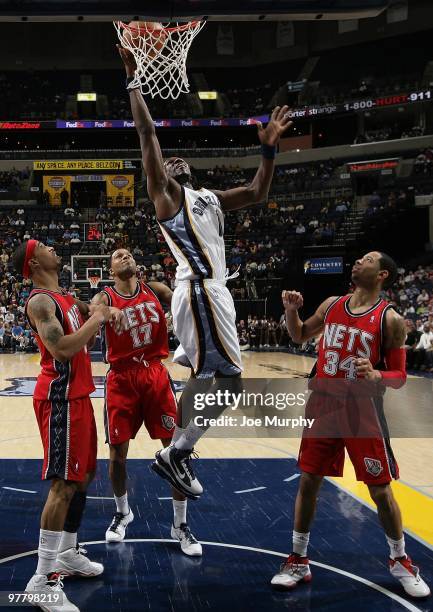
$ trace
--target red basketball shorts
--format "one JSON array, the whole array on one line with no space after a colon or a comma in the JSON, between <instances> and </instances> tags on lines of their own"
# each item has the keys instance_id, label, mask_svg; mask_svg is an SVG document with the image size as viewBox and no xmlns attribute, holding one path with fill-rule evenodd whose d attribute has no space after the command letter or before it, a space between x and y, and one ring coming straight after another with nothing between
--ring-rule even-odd
<instances>
[{"instance_id":1,"label":"red basketball shorts","mask_svg":"<svg viewBox=\"0 0 433 612\"><path fill-rule=\"evenodd\" d=\"M177 404L172 381L166 368L160 361L154 361L147 365L137 363L121 370L111 369L107 374L106 378L104 418L106 437L106 441L114 446L135 438L143 422L152 439L164 439L171 438L176 424Z\"/></svg>"},{"instance_id":2,"label":"red basketball shorts","mask_svg":"<svg viewBox=\"0 0 433 612\"><path fill-rule=\"evenodd\" d=\"M44 452L44 459L42 473L42 479L58 478L80 482L85 480L86 474L96 469L97 446L97 433L92 404L89 396L81 398L57 402L49 400L33 400L34 408L41 436Z\"/></svg>"},{"instance_id":3,"label":"red basketball shorts","mask_svg":"<svg viewBox=\"0 0 433 612\"><path fill-rule=\"evenodd\" d=\"M298 460L298 465L301 470L315 475L339 477L343 475L345 448L355 469L356 479L368 485L386 484L399 477L399 470L391 447L386 423L380 402L375 403L369 398L363 398L347 403L344 410L337 410L338 398L313 393L308 402L305 416L317 418L310 430L305 430L301 443ZM325 434L332 431L331 423L333 414L338 421L336 431L329 436ZM362 433L358 436L349 435L352 427ZM325 420L319 418L324 414Z\"/></svg>"}]
</instances>

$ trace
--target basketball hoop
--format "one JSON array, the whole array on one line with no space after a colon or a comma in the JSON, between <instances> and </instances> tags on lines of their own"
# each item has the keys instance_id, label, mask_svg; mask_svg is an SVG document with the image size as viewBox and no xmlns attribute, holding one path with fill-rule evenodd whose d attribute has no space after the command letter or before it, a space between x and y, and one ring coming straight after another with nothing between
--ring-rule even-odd
<instances>
[{"instance_id":1,"label":"basketball hoop","mask_svg":"<svg viewBox=\"0 0 433 612\"><path fill-rule=\"evenodd\" d=\"M88 280L90 284L90 288L93 289L97 289L100 281L102 279L98 276L93 276L93 275L88 277Z\"/></svg>"},{"instance_id":2,"label":"basketball hoop","mask_svg":"<svg viewBox=\"0 0 433 612\"><path fill-rule=\"evenodd\" d=\"M186 23L177 23L173 26L167 26L154 22L131 22L129 25L117 20L114 24L121 45L133 54L137 67L133 80L129 85L130 90L139 87L143 95L158 96L164 99L177 99L181 93L189 93L190 88L186 71L186 62L188 53L193 40L204 26L206 21L194 21Z\"/></svg>"}]
</instances>

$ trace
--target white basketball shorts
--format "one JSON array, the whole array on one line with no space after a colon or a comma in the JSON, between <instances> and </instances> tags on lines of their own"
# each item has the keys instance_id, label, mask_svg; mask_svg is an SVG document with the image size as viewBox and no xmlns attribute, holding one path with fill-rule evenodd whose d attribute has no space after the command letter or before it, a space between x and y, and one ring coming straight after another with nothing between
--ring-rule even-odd
<instances>
[{"instance_id":1,"label":"white basketball shorts","mask_svg":"<svg viewBox=\"0 0 433 612\"><path fill-rule=\"evenodd\" d=\"M242 371L242 366L236 326L236 314L233 299L224 281L208 279L202 280L195 280L179 281L173 293L171 308L173 319L173 329L180 343L174 355L174 362L192 368L197 378L207 378L219 373L229 376L239 375Z\"/></svg>"}]
</instances>

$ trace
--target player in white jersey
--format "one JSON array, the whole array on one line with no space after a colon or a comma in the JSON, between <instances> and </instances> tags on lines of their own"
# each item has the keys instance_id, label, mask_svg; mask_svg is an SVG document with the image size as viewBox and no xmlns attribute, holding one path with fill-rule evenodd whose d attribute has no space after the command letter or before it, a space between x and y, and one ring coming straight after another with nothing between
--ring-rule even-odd
<instances>
[{"instance_id":1,"label":"player in white jersey","mask_svg":"<svg viewBox=\"0 0 433 612\"><path fill-rule=\"evenodd\" d=\"M140 90L136 88L129 91L133 118L139 135L148 193L155 206L156 216L163 234L177 262L176 285L172 300L173 328L181 344L173 359L192 369L192 377L188 382L179 404L178 423L170 446L157 453L153 469L189 498L197 499L203 490L194 473L189 461L194 445L207 429L196 426L192 420L182 429L182 407L194 394L192 380L199 378L208 379L210 386L216 378L216 385L225 377L239 377L242 369L235 319L236 315L232 297L226 286L226 274L223 213L262 202L267 198L273 175L276 147L282 134L291 125L288 106L275 108L265 129L258 121L258 133L262 148L262 161L251 184L223 191L210 191L206 189L193 190L190 166L181 158L170 158L164 162L152 118ZM128 86L133 79L136 66L133 54L118 45L119 52L125 66Z\"/></svg>"}]
</instances>

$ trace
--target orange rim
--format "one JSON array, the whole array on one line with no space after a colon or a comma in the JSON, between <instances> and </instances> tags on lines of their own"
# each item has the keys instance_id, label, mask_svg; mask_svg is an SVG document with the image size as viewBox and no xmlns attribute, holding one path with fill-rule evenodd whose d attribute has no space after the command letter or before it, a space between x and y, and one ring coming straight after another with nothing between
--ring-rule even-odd
<instances>
[{"instance_id":1,"label":"orange rim","mask_svg":"<svg viewBox=\"0 0 433 612\"><path fill-rule=\"evenodd\" d=\"M167 27L163 26L162 29L167 32L177 32L184 31L191 28L195 27L197 24L201 23L201 20L197 20L190 22L186 23L179 26L171 27ZM126 29L131 31L135 31L141 34L143 33L143 29L134 27L127 24L121 21L117 22L121 28ZM156 30L146 29L145 31L150 34ZM159 28L155 31L162 31Z\"/></svg>"}]
</instances>

